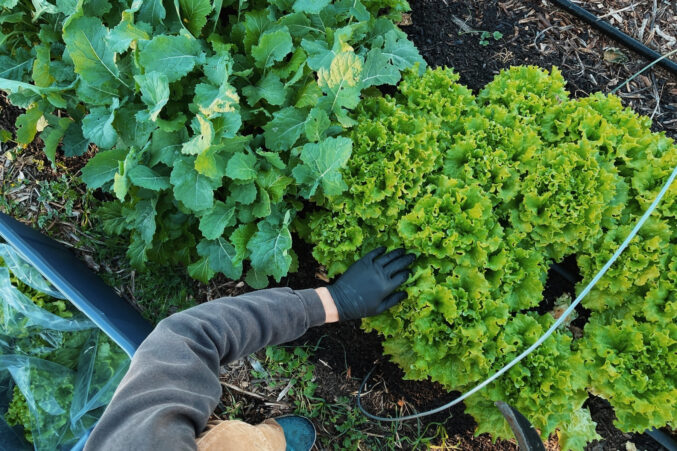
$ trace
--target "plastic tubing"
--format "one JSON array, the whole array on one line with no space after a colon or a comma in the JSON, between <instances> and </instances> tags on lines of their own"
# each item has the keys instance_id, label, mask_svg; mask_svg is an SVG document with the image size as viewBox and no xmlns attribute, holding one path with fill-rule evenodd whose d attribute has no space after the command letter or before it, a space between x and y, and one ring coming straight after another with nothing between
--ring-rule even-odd
<instances>
[{"instance_id":1,"label":"plastic tubing","mask_svg":"<svg viewBox=\"0 0 677 451\"><path fill-rule=\"evenodd\" d=\"M634 51L644 56L650 60L659 60L657 64L661 65L675 74L677 74L677 63L665 58L661 58L660 54L633 38L614 27L612 25L579 6L574 4L567 0L551 0L556 4L568 12L580 18L611 37L622 43Z\"/></svg>"},{"instance_id":2,"label":"plastic tubing","mask_svg":"<svg viewBox=\"0 0 677 451\"><path fill-rule=\"evenodd\" d=\"M656 441L666 448L669 451L677 451L677 442L664 432L655 428L650 429L645 432Z\"/></svg>"},{"instance_id":3,"label":"plastic tubing","mask_svg":"<svg viewBox=\"0 0 677 451\"><path fill-rule=\"evenodd\" d=\"M541 345L565 320L582 300L591 290L626 248L658 205L677 175L677 165L656 197L630 233L609 260L552 326L533 344L514 359L475 387L448 403L431 410L419 413L398 417L382 417L370 413L362 406L361 397L364 388L374 369L370 371L362 382L358 391L357 404L361 412L370 419L388 422L392 422L416 419L437 413L447 409L459 403L480 390L501 376Z\"/></svg>"}]
</instances>

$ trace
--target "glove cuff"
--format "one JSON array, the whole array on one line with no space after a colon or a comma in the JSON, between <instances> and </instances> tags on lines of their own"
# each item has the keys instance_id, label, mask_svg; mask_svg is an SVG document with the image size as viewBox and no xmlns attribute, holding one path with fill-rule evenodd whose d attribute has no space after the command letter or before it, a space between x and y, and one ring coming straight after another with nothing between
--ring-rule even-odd
<instances>
[{"instance_id":1,"label":"glove cuff","mask_svg":"<svg viewBox=\"0 0 677 451\"><path fill-rule=\"evenodd\" d=\"M332 285L328 285L327 288L333 300L337 310L338 314L338 321L341 322L347 320L345 311L343 307L344 303L344 295L342 290L334 284Z\"/></svg>"}]
</instances>

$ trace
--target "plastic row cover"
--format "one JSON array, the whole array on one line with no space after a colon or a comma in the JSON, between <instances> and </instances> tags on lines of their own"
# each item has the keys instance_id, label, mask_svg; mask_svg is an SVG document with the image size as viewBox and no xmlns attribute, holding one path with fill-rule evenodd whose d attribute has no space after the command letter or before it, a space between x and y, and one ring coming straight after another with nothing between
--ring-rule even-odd
<instances>
[{"instance_id":1,"label":"plastic row cover","mask_svg":"<svg viewBox=\"0 0 677 451\"><path fill-rule=\"evenodd\" d=\"M68 450L96 423L128 368L130 358L89 320L83 314L69 307L61 294L34 268L19 256L10 245L0 244L0 292L0 414L0 449L25 450ZM17 288L23 283L40 294L38 304ZM26 430L10 426L9 422L23 424Z\"/></svg>"}]
</instances>

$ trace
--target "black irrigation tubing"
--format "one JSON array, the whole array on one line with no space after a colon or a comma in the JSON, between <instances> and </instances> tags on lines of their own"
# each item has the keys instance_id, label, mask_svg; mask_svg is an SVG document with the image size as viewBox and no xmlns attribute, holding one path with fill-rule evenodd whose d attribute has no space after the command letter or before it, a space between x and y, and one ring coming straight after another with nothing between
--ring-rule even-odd
<instances>
[{"instance_id":1,"label":"black irrigation tubing","mask_svg":"<svg viewBox=\"0 0 677 451\"><path fill-rule=\"evenodd\" d=\"M561 264L553 263L550 267L561 276L570 282L575 283L577 282L575 277L567 270L560 265Z\"/></svg>"},{"instance_id":2,"label":"black irrigation tubing","mask_svg":"<svg viewBox=\"0 0 677 451\"><path fill-rule=\"evenodd\" d=\"M662 431L655 428L650 429L645 432L656 441L666 448L669 451L677 451L677 442L669 435Z\"/></svg>"},{"instance_id":3,"label":"black irrigation tubing","mask_svg":"<svg viewBox=\"0 0 677 451\"><path fill-rule=\"evenodd\" d=\"M596 28L625 45L634 51L644 56L650 60L661 60L656 63L661 65L672 72L677 75L677 63L667 58L661 59L661 55L657 52L649 48L642 43L619 30L615 27L579 6L572 3L568 0L551 0L557 5L568 12L582 19Z\"/></svg>"}]
</instances>

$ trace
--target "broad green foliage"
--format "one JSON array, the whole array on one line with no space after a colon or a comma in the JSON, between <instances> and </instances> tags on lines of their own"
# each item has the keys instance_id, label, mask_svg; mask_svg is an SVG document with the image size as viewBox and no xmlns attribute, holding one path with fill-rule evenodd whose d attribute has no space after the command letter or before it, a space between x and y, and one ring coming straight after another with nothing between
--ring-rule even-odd
<instances>
[{"instance_id":1,"label":"broad green foliage","mask_svg":"<svg viewBox=\"0 0 677 451\"><path fill-rule=\"evenodd\" d=\"M304 198L339 194L347 187L340 174L353 149L351 139L336 136L355 123L348 115L374 86L398 83L401 71L425 64L413 45L393 23L408 6L404 0L267 1L199 0L118 0L110 2L88 0L58 3L38 12L29 2L4 3L1 16L0 89L10 92L10 101L28 110L17 121L17 141L24 146L40 135L46 143L45 152L53 162L59 142L66 156L82 155L93 142L99 150L82 172L87 186L112 192L119 201L100 210L109 232L131 234L128 258L141 268L150 260L186 264L192 276L206 282L217 272L239 279L246 259L252 264L247 280L264 287L270 275L279 281L293 266L291 227ZM68 119L56 114L56 107L66 111Z\"/></svg>"},{"instance_id":2,"label":"broad green foliage","mask_svg":"<svg viewBox=\"0 0 677 451\"><path fill-rule=\"evenodd\" d=\"M677 162L677 147L664 135L650 133L649 121L622 107L618 98L599 94L572 101L556 68L551 73L532 67L518 67L502 72L476 96L459 84L453 71L441 69L405 76L396 95L364 99L350 119L358 123L349 134L354 143L352 156L342 171L347 190L335 195L326 190L315 200L325 208L306 217L305 236L315 244L314 254L333 276L345 270L360 254L380 245L404 247L419 255L406 288L408 299L382 315L364 321L367 330L376 330L385 337L384 349L411 379L433 379L451 390L468 390L533 344L554 321L553 314L537 314L534 308L541 302L549 264L575 253L584 279L578 286L580 290L610 257L654 197ZM582 406L589 392L605 398L615 407L618 427L628 432L677 423L677 340L674 320L677 309L677 234L672 226L677 212L674 187L660 208L583 304L593 312L579 340L565 327L496 382L466 400L467 410L478 420L478 432L489 432L497 438L513 436L493 402L506 400L528 417L545 437L557 431L562 449L581 449L597 436L589 411Z\"/></svg>"}]
</instances>

